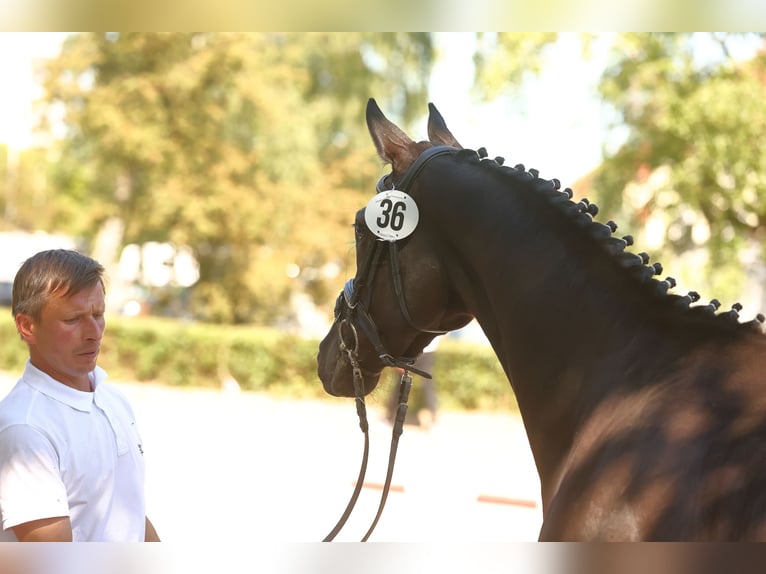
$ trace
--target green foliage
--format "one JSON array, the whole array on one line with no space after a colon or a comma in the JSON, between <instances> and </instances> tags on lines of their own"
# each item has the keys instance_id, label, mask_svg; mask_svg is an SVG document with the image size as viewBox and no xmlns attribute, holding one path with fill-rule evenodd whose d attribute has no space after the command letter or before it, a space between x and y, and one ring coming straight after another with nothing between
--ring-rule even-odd
<instances>
[{"instance_id":1,"label":"green foliage","mask_svg":"<svg viewBox=\"0 0 766 574\"><path fill-rule=\"evenodd\" d=\"M15 324L11 315L10 308L6 307L0 307L0 316L2 316L2 320L0 320L0 370L18 372L22 370L28 357L28 350L26 345L21 339L16 329Z\"/></svg>"},{"instance_id":2,"label":"green foliage","mask_svg":"<svg viewBox=\"0 0 766 574\"><path fill-rule=\"evenodd\" d=\"M269 391L272 387L281 389L300 386L311 392L308 382L312 377L311 372L315 370L316 343L302 340L273 330L231 326L227 327L205 324L186 324L170 320L147 319L143 320L112 320L109 324L109 334L103 347L100 362L114 377L157 382L174 386L218 386L231 376L246 390Z\"/></svg>"},{"instance_id":3,"label":"green foliage","mask_svg":"<svg viewBox=\"0 0 766 574\"><path fill-rule=\"evenodd\" d=\"M757 144L766 124L766 53L763 33L734 34L708 33L624 33L600 35L580 35L583 58L589 59L592 48L611 47L607 68L603 72L598 95L617 112L615 135L621 143L617 149L609 149L603 163L589 179L588 195L599 202L601 212L620 222L622 229L638 236L648 223L663 222L662 237L653 237L652 256L673 264L673 275L689 288L698 288L701 281L719 296L735 302L751 272L743 257L766 247L766 158ZM480 34L479 51L475 58L480 91L486 98L518 92L528 74L545 69L549 45L558 40L557 34L493 34ZM749 61L741 57L749 47Z\"/></svg>"},{"instance_id":4,"label":"green foliage","mask_svg":"<svg viewBox=\"0 0 766 574\"><path fill-rule=\"evenodd\" d=\"M680 254L702 246L710 253L707 276L711 284L731 292L743 282L743 266L738 254L754 240L763 246L766 209L766 158L757 145L766 124L766 108L762 105L766 95L766 54L762 51L750 62L735 61L731 56L730 47L743 40L743 34L624 34L617 36L611 67L604 74L600 89L603 97L620 111L628 134L623 146L604 160L594 179L594 190L605 211L613 214L621 205L632 229L640 228L652 215L661 215L667 223L665 241L670 250ZM757 36L750 34L750 41L757 41Z\"/></svg>"},{"instance_id":5,"label":"green foliage","mask_svg":"<svg viewBox=\"0 0 766 574\"><path fill-rule=\"evenodd\" d=\"M209 321L231 323L274 321L282 313L291 292L299 287L311 293L318 303L327 303L341 280L314 272L330 262L344 267L347 263L348 226L355 210L362 206L379 168L364 127L363 106L370 95L393 102L406 120L423 109L432 56L429 34L380 33L308 34L280 33L91 33L70 36L59 58L49 64L45 83L49 105L63 109L67 135L60 150L54 180L63 204L80 203L72 232L91 240L109 218L118 218L124 225L123 244L162 241L191 247L200 265L200 279L192 292L194 314ZM284 271L290 263L309 273L294 281Z\"/></svg>"},{"instance_id":6,"label":"green foliage","mask_svg":"<svg viewBox=\"0 0 766 574\"><path fill-rule=\"evenodd\" d=\"M354 258L349 228L354 212L364 205L381 170L364 125L364 104L371 95L407 125L422 115L434 52L430 33L348 33L119 33L71 35L60 56L48 64L44 78L48 107L62 117L67 134L61 146L46 154L37 149L22 153L9 176L7 154L0 148L0 187L14 186L0 194L7 226L65 232L91 241L112 217L124 223L123 243L160 241L189 246L200 263L200 282L190 291L192 312L200 319L221 323L273 322L282 317L293 292L308 292L316 303L329 306ZM764 102L766 51L745 64L730 57L732 47L755 34L616 34L600 37L614 41L614 51L600 87L601 97L619 111L628 136L620 148L609 155L593 179L594 199L625 228L639 230L653 214L663 213L668 223L665 242L676 254L701 246L710 250L709 279L731 286L741 281L742 267L735 255L745 243L764 242L763 219L766 214L766 158L757 145L766 122ZM486 100L518 89L529 76L546 68L557 33L479 33L476 46L476 90ZM645 201L629 197L637 187L647 189L646 174L662 174ZM594 36L582 34L583 58L588 58ZM708 229L707 238L693 235L701 220ZM297 278L287 277L286 267L301 270Z\"/></svg>"},{"instance_id":7,"label":"green foliage","mask_svg":"<svg viewBox=\"0 0 766 574\"><path fill-rule=\"evenodd\" d=\"M292 398L328 398L316 374L318 341L302 339L276 329L191 323L155 318L109 318L99 362L113 380L132 380L181 387L218 387L229 377L233 377L244 391L264 392ZM518 410L508 381L491 349L447 340L440 345L434 373L441 408L452 409ZM27 348L17 334L8 308L0 308L8 319L0 322L0 370L16 373L21 372L28 356ZM382 403L381 395L389 391L392 377L398 376L394 370L387 369L382 376L380 390L370 399L371 404ZM417 393L417 379L414 384Z\"/></svg>"},{"instance_id":8,"label":"green foliage","mask_svg":"<svg viewBox=\"0 0 766 574\"><path fill-rule=\"evenodd\" d=\"M440 405L449 408L492 410L519 410L516 400L507 378L497 358L491 348L447 340L440 344L434 369L434 378L437 384Z\"/></svg>"},{"instance_id":9,"label":"green foliage","mask_svg":"<svg viewBox=\"0 0 766 574\"><path fill-rule=\"evenodd\" d=\"M490 347L471 344L446 338L440 343L432 373L437 395L438 408L450 410L472 410L518 412L518 405L512 389L499 361ZM385 369L381 377L381 382L368 401L386 407L390 396L398 386L401 373L398 369ZM410 392L409 407L410 411L416 411L425 406L425 399L420 377L413 374L413 384Z\"/></svg>"},{"instance_id":10,"label":"green foliage","mask_svg":"<svg viewBox=\"0 0 766 574\"><path fill-rule=\"evenodd\" d=\"M5 145L0 145L0 229L17 229L32 230L57 226L62 214L59 206L49 206L50 187L46 184L49 167L47 155L44 149L34 148L13 152Z\"/></svg>"}]
</instances>

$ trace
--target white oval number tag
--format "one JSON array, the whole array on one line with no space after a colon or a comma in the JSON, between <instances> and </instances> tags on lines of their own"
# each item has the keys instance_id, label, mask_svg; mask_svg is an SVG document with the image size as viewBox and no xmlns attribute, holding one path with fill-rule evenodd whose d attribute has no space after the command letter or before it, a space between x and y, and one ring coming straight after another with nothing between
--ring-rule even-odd
<instances>
[{"instance_id":1,"label":"white oval number tag","mask_svg":"<svg viewBox=\"0 0 766 574\"><path fill-rule=\"evenodd\" d=\"M394 241L407 237L417 228L419 217L418 207L413 198L404 192L397 190L388 190L375 195L367 205L365 211L365 221L369 229L379 238L383 240Z\"/></svg>"}]
</instances>

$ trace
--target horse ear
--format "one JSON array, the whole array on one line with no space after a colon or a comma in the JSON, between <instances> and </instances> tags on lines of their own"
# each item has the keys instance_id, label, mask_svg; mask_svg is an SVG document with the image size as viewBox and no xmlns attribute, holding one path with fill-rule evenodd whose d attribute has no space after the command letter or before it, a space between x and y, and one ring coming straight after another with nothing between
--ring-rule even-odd
<instances>
[{"instance_id":1,"label":"horse ear","mask_svg":"<svg viewBox=\"0 0 766 574\"><path fill-rule=\"evenodd\" d=\"M418 156L417 144L412 140L399 128L386 118L373 98L370 98L367 105L366 114L367 126L378 153L385 162L390 163L396 170L397 167L406 169Z\"/></svg>"},{"instance_id":2,"label":"horse ear","mask_svg":"<svg viewBox=\"0 0 766 574\"><path fill-rule=\"evenodd\" d=\"M448 128L442 116L433 103L429 103L428 134L430 141L444 145L455 147L463 150L463 146L457 141Z\"/></svg>"}]
</instances>

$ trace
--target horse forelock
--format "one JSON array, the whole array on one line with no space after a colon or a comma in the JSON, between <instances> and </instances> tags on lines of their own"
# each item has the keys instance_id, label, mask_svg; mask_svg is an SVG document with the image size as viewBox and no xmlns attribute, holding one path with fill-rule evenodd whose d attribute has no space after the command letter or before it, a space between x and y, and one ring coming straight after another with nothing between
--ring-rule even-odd
<instances>
[{"instance_id":1,"label":"horse forelock","mask_svg":"<svg viewBox=\"0 0 766 574\"><path fill-rule=\"evenodd\" d=\"M575 201L572 189L567 187L563 189L559 180L542 178L536 169L528 169L522 164L506 166L502 157L488 158L484 147L478 150L464 149L457 152L454 157L460 162L478 166L482 169L501 173L508 184L524 191L532 192L543 198L549 207L561 214L575 232L585 237L586 243L592 246L595 256L609 258L651 299L668 314L679 314L687 319L716 325L729 330L748 330L762 333L763 314L759 314L751 321L740 321L739 312L743 307L736 302L730 310L719 310L720 302L714 298L707 304L694 305L701 297L694 290L682 295L671 292L677 282L670 276L659 279L664 270L659 262L649 264L650 256L644 252L635 253L626 249L634 243L631 235L621 237L615 234L618 225L609 219L605 224L595 219L599 209L585 197Z\"/></svg>"}]
</instances>

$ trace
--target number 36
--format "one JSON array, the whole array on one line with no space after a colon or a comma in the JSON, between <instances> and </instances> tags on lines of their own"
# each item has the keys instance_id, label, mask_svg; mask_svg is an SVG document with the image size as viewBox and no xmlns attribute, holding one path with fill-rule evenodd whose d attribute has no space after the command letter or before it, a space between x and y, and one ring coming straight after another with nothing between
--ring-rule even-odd
<instances>
[{"instance_id":1,"label":"number 36","mask_svg":"<svg viewBox=\"0 0 766 574\"><path fill-rule=\"evenodd\" d=\"M376 222L379 228L389 228L395 231L400 231L404 224L404 211L406 211L406 204L402 201L393 202L390 198L385 198L380 204L382 211Z\"/></svg>"}]
</instances>

